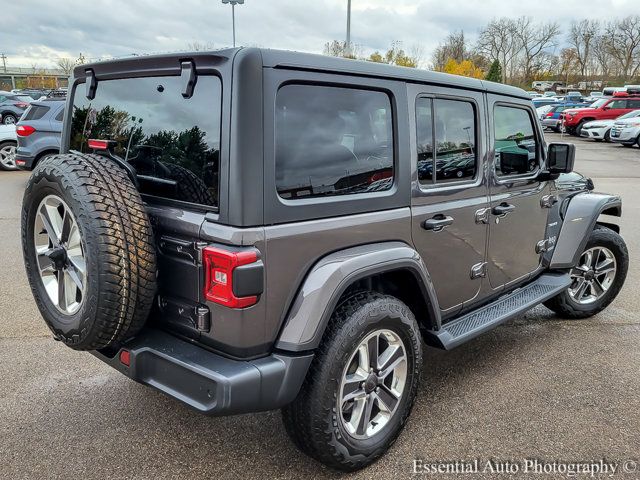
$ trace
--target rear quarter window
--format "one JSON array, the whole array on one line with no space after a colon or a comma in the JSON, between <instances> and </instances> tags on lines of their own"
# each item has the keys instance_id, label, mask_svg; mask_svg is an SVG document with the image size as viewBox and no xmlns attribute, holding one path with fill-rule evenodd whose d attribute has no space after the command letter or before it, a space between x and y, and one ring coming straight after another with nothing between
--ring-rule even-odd
<instances>
[{"instance_id":1,"label":"rear quarter window","mask_svg":"<svg viewBox=\"0 0 640 480\"><path fill-rule=\"evenodd\" d=\"M276 188L281 198L288 199L335 196L389 190L393 184L394 168L392 114L390 99L386 92L327 86L289 84L279 89L276 100Z\"/></svg>"},{"instance_id":2,"label":"rear quarter window","mask_svg":"<svg viewBox=\"0 0 640 480\"><path fill-rule=\"evenodd\" d=\"M42 118L50 109L49 107L40 105L31 105L23 115L21 121L32 120L38 120Z\"/></svg>"}]
</instances>

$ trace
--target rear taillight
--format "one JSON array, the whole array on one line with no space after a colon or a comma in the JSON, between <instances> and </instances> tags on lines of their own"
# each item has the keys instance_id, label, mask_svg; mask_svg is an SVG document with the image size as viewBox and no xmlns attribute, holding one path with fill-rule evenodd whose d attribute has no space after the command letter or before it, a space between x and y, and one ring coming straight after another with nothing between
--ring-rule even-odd
<instances>
[{"instance_id":1,"label":"rear taillight","mask_svg":"<svg viewBox=\"0 0 640 480\"><path fill-rule=\"evenodd\" d=\"M546 115L546 117L553 117L554 113L552 112L548 112Z\"/></svg>"},{"instance_id":2,"label":"rear taillight","mask_svg":"<svg viewBox=\"0 0 640 480\"><path fill-rule=\"evenodd\" d=\"M26 137L34 133L36 130L35 128L29 125L18 125L16 128L16 133L17 135L22 137Z\"/></svg>"},{"instance_id":3,"label":"rear taillight","mask_svg":"<svg viewBox=\"0 0 640 480\"><path fill-rule=\"evenodd\" d=\"M203 260L205 271L205 278L204 295L207 300L216 303L232 308L244 308L256 304L258 299L257 295L239 297L234 294L234 270L239 267L257 262L258 260L257 252L253 250L229 251L214 247L205 247L203 250Z\"/></svg>"},{"instance_id":4,"label":"rear taillight","mask_svg":"<svg viewBox=\"0 0 640 480\"><path fill-rule=\"evenodd\" d=\"M89 139L87 143L88 143L89 148L93 149L94 150L106 150L109 148L110 144L109 140Z\"/></svg>"}]
</instances>

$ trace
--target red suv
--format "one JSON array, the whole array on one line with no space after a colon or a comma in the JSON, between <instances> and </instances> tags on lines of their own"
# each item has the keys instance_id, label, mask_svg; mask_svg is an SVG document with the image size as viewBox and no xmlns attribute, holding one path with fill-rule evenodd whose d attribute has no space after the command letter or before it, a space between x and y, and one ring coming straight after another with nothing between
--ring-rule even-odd
<instances>
[{"instance_id":1,"label":"red suv","mask_svg":"<svg viewBox=\"0 0 640 480\"><path fill-rule=\"evenodd\" d=\"M631 95L621 92L610 98L604 98L596 101L589 108L568 109L563 112L565 126L568 132L579 136L583 125L587 122L595 120L599 120L614 119L633 110L640 109L640 95L636 94Z\"/></svg>"}]
</instances>

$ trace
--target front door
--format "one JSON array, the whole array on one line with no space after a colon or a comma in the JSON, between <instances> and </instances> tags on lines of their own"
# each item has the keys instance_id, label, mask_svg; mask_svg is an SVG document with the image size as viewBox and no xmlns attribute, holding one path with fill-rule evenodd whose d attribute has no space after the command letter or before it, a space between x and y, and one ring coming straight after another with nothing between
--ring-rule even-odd
<instances>
[{"instance_id":1,"label":"front door","mask_svg":"<svg viewBox=\"0 0 640 480\"><path fill-rule=\"evenodd\" d=\"M550 182L542 182L537 179L543 164L543 142L529 102L521 101L505 102L503 97L488 95L488 103L490 123L490 138L493 161L491 168L489 238L487 255L489 284L493 290L500 289L525 279L538 269L542 257L538 243L545 238L549 208L553 201Z\"/></svg>"},{"instance_id":2,"label":"front door","mask_svg":"<svg viewBox=\"0 0 640 480\"><path fill-rule=\"evenodd\" d=\"M452 314L462 307L462 303L473 300L478 294L482 283L488 225L475 219L479 213L486 212L488 205L488 190L483 166L486 148L486 133L481 120L486 116L481 93L456 91L457 96L451 96L451 91L434 87L409 86L409 99L415 99L415 127L411 128L414 157L413 162L416 172L413 177L412 192L412 235L415 247L425 263L433 281L441 310L446 314Z\"/></svg>"}]
</instances>

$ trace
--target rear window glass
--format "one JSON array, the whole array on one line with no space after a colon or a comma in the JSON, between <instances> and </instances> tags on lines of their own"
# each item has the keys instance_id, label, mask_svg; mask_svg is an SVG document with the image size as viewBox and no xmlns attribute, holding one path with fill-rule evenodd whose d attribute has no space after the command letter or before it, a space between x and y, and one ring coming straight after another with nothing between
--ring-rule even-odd
<instances>
[{"instance_id":1,"label":"rear window glass","mask_svg":"<svg viewBox=\"0 0 640 480\"><path fill-rule=\"evenodd\" d=\"M31 105L24 114L21 119L22 121L29 120L39 120L49 111L49 107L45 106L35 105Z\"/></svg>"},{"instance_id":2,"label":"rear window glass","mask_svg":"<svg viewBox=\"0 0 640 480\"><path fill-rule=\"evenodd\" d=\"M153 77L99 81L95 98L90 102L85 96L85 84L80 84L74 98L73 113L71 129L70 148L81 152L90 152L87 142L90 138L115 141L114 152L136 168L142 193L164 198L217 207L221 110L221 82L218 77L200 75L192 97L188 99L182 97L183 83L179 77Z\"/></svg>"},{"instance_id":3,"label":"rear window glass","mask_svg":"<svg viewBox=\"0 0 640 480\"><path fill-rule=\"evenodd\" d=\"M279 90L276 103L276 184L278 193L282 198L289 199L330 196L381 191L390 189L393 182L393 157L392 114L390 100L387 94L377 91L369 91L346 88L307 85L286 85Z\"/></svg>"}]
</instances>

